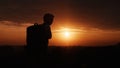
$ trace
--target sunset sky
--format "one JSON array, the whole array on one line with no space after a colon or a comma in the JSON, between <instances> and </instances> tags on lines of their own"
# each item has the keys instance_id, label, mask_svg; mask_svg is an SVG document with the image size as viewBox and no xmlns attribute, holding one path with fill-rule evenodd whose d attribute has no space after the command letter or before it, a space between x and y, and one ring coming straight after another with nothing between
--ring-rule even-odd
<instances>
[{"instance_id":1,"label":"sunset sky","mask_svg":"<svg viewBox=\"0 0 120 68\"><path fill-rule=\"evenodd\" d=\"M67 46L74 45L78 46L79 45L84 46L89 45L87 46L98 45L105 45L114 44L120 42L120 5L118 0L74 0L0 0L0 45L25 45L26 43L26 28L36 22L40 23L40 25L43 21L42 20L43 15L48 12L54 14L55 16L54 22L53 23L51 27L53 35L52 39L50 41L49 45L62 46Z\"/></svg>"}]
</instances>

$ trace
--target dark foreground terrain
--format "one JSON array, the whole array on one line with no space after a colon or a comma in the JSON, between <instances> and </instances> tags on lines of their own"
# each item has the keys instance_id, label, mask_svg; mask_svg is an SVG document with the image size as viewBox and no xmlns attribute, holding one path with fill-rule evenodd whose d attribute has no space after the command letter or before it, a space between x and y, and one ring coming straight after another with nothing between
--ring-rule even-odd
<instances>
[{"instance_id":1,"label":"dark foreground terrain","mask_svg":"<svg viewBox=\"0 0 120 68\"><path fill-rule=\"evenodd\" d=\"M24 46L16 46L18 47L10 46L1 46L0 49L0 66L5 67L32 67L37 68L35 67L40 68L42 67L47 68L45 67L54 68L79 68L77 67L82 68L94 68L92 67L99 68L107 68L111 67L116 68L120 68L120 45L112 45L114 46L97 47L82 47L78 46L70 47L57 47L51 46L49 47L47 56L41 56L38 58L37 56L37 58L33 55L34 56L30 56L28 55Z\"/></svg>"}]
</instances>

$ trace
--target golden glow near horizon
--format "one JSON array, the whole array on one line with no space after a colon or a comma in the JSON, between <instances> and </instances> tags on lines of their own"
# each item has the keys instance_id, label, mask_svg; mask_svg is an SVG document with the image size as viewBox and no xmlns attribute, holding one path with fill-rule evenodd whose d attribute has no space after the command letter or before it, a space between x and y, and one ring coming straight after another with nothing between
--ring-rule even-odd
<instances>
[{"instance_id":1,"label":"golden glow near horizon","mask_svg":"<svg viewBox=\"0 0 120 68\"><path fill-rule=\"evenodd\" d=\"M52 38L49 43L50 46L68 46L83 45L81 46L88 45L96 45L111 44L116 43L120 41L120 31L109 31L97 29L93 28L85 29L85 26L84 28L80 27L81 28L77 27L73 27L69 25L67 26L61 26L63 27L59 26L62 28L58 28L58 25L57 27L52 29ZM8 22L3 24L0 23L0 45L22 45L26 44L26 27L30 26L31 25L33 24L23 24L19 25L15 24L11 25L8 24L12 24Z\"/></svg>"},{"instance_id":2,"label":"golden glow near horizon","mask_svg":"<svg viewBox=\"0 0 120 68\"><path fill-rule=\"evenodd\" d=\"M70 29L66 28L65 28L61 30L62 35L64 39L70 39L71 38L71 34Z\"/></svg>"},{"instance_id":3,"label":"golden glow near horizon","mask_svg":"<svg viewBox=\"0 0 120 68\"><path fill-rule=\"evenodd\" d=\"M56 34L57 32L57 38L65 41L72 40L74 38L73 34L74 34L73 30L72 32L70 28L62 28L60 29L55 31ZM53 33L54 33L54 32L53 31Z\"/></svg>"},{"instance_id":4,"label":"golden glow near horizon","mask_svg":"<svg viewBox=\"0 0 120 68\"><path fill-rule=\"evenodd\" d=\"M57 45L60 46L58 45L65 46L69 46L73 44L71 43L75 43L75 39L76 40L78 35L77 35L78 33L80 38L82 31L83 30L78 29L74 29L69 27L62 27L62 28L55 30L52 31L53 35L52 41L51 41L53 45ZM53 43L53 41L54 41L54 42Z\"/></svg>"},{"instance_id":5,"label":"golden glow near horizon","mask_svg":"<svg viewBox=\"0 0 120 68\"><path fill-rule=\"evenodd\" d=\"M65 37L70 37L70 33L66 31L67 32L64 32Z\"/></svg>"}]
</instances>

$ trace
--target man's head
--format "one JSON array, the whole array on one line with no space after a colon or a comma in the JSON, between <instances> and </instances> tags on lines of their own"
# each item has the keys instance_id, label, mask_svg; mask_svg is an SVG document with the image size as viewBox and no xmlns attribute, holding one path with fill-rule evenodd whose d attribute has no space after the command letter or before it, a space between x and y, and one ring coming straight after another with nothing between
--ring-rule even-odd
<instances>
[{"instance_id":1,"label":"man's head","mask_svg":"<svg viewBox=\"0 0 120 68\"><path fill-rule=\"evenodd\" d=\"M53 21L54 17L54 15L49 13L46 13L43 18L44 18L44 24L46 24L51 25Z\"/></svg>"},{"instance_id":2,"label":"man's head","mask_svg":"<svg viewBox=\"0 0 120 68\"><path fill-rule=\"evenodd\" d=\"M38 23L34 23L34 26L38 26L39 24Z\"/></svg>"}]
</instances>

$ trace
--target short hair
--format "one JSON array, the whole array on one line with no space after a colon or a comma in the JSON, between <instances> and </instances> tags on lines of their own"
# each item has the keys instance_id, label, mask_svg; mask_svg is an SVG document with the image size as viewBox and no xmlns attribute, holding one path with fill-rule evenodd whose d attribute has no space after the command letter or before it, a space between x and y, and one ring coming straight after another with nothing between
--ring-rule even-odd
<instances>
[{"instance_id":1,"label":"short hair","mask_svg":"<svg viewBox=\"0 0 120 68\"><path fill-rule=\"evenodd\" d=\"M50 18L54 18L54 15L50 13L46 13L43 18L46 19Z\"/></svg>"},{"instance_id":2,"label":"short hair","mask_svg":"<svg viewBox=\"0 0 120 68\"><path fill-rule=\"evenodd\" d=\"M34 23L34 26L39 25L38 23Z\"/></svg>"}]
</instances>

